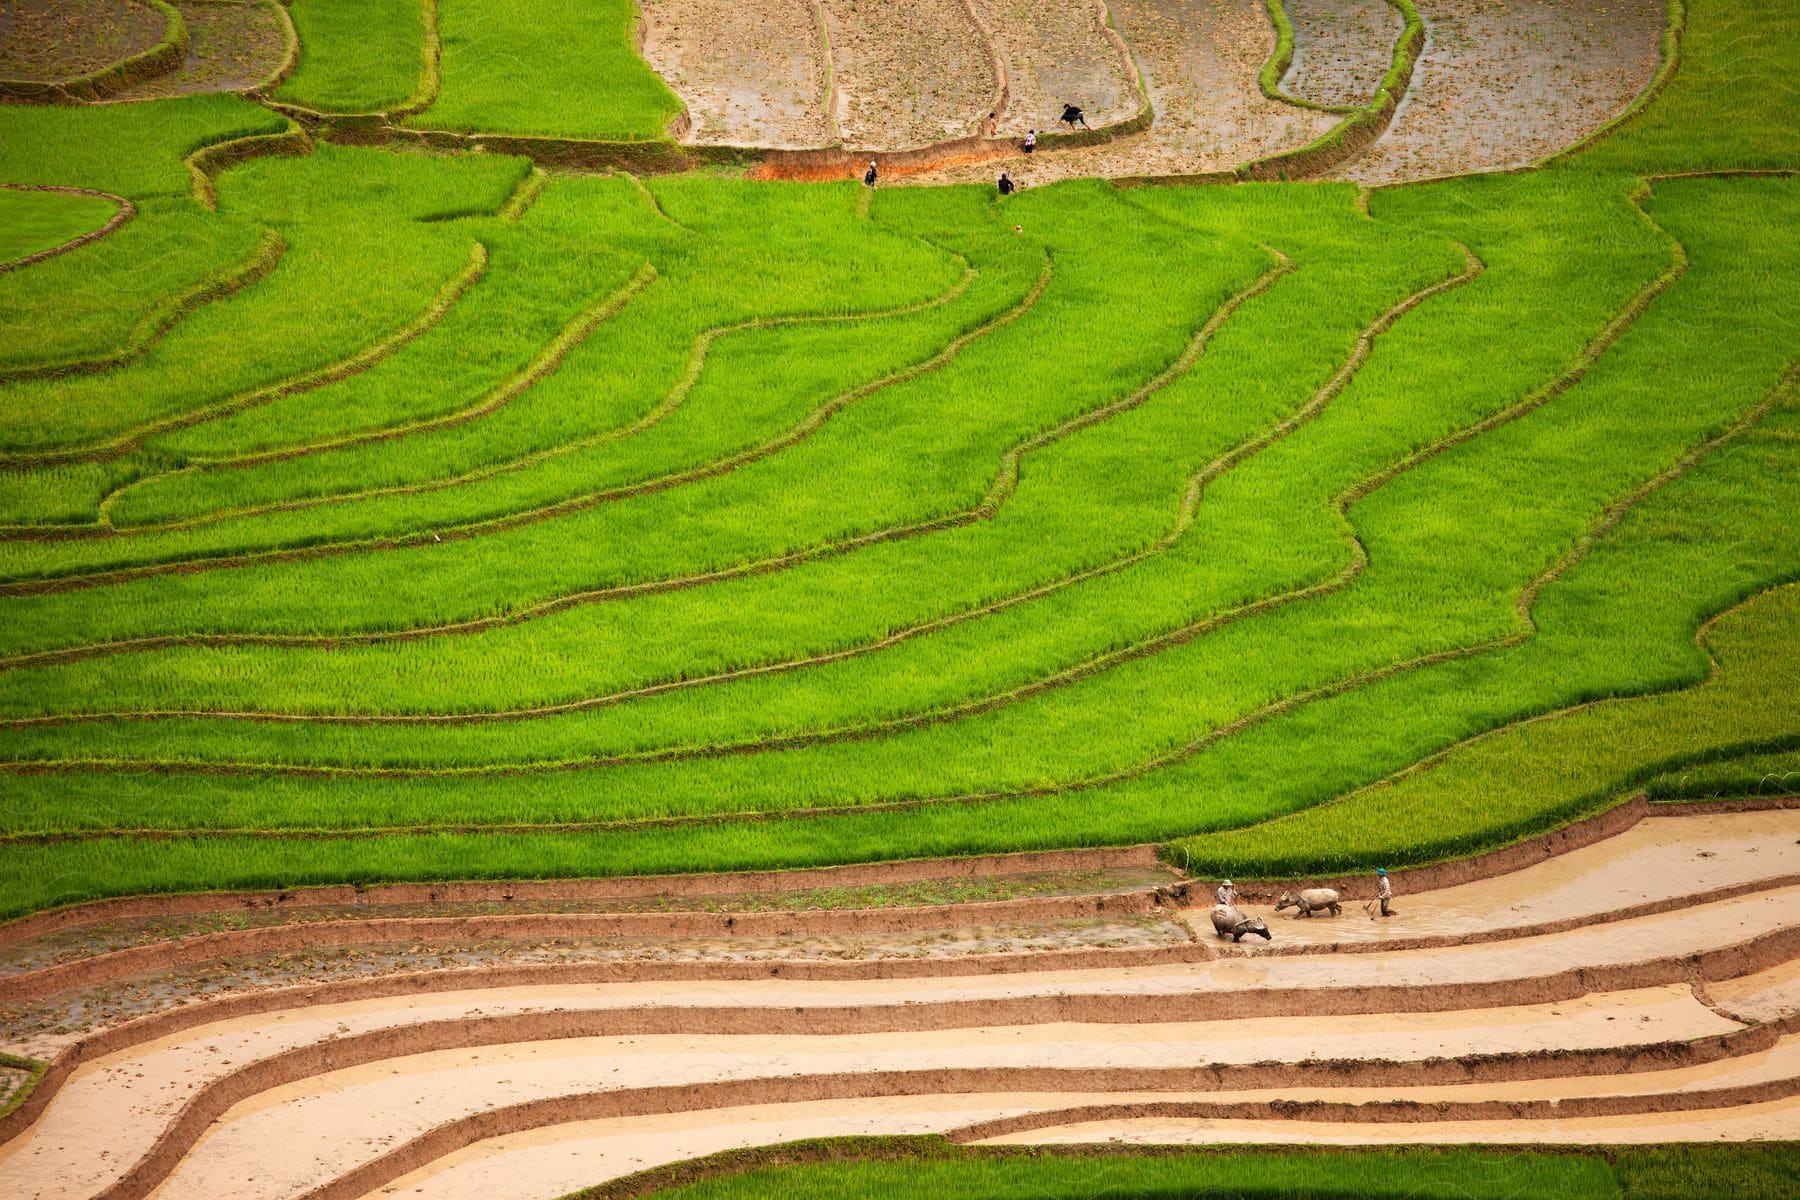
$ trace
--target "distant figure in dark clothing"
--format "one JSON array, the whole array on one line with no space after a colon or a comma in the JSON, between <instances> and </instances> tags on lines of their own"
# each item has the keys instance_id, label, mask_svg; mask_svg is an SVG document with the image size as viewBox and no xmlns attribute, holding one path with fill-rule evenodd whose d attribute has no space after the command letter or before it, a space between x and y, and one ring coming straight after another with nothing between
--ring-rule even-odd
<instances>
[{"instance_id":1,"label":"distant figure in dark clothing","mask_svg":"<svg viewBox=\"0 0 1800 1200\"><path fill-rule=\"evenodd\" d=\"M1013 194L1015 190L1015 185L1007 173L1002 173L999 177L997 186L999 194L1004 196Z\"/></svg>"},{"instance_id":2,"label":"distant figure in dark clothing","mask_svg":"<svg viewBox=\"0 0 1800 1200\"><path fill-rule=\"evenodd\" d=\"M1037 143L1037 135L1034 129L1026 134L1023 144L1023 149L1026 154L1032 154L1035 150Z\"/></svg>"},{"instance_id":3,"label":"distant figure in dark clothing","mask_svg":"<svg viewBox=\"0 0 1800 1200\"><path fill-rule=\"evenodd\" d=\"M871 160L863 178L865 186L873 188L877 184L878 172L877 164L875 160Z\"/></svg>"},{"instance_id":4,"label":"distant figure in dark clothing","mask_svg":"<svg viewBox=\"0 0 1800 1200\"><path fill-rule=\"evenodd\" d=\"M1063 111L1060 121L1070 126L1071 130L1078 123L1085 129L1090 128L1086 120L1083 110L1078 106L1066 104Z\"/></svg>"}]
</instances>

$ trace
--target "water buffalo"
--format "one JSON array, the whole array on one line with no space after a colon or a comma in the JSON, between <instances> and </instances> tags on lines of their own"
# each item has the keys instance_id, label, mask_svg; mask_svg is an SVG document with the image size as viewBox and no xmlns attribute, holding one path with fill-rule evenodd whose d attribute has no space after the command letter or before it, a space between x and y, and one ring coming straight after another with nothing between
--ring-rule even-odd
<instances>
[{"instance_id":1,"label":"water buffalo","mask_svg":"<svg viewBox=\"0 0 1800 1200\"><path fill-rule=\"evenodd\" d=\"M1269 941L1272 937L1263 919L1247 916L1234 906L1220 905L1213 909L1211 915L1216 932L1221 938L1230 936L1234 942L1240 942L1245 934L1256 934Z\"/></svg>"},{"instance_id":2,"label":"water buffalo","mask_svg":"<svg viewBox=\"0 0 1800 1200\"><path fill-rule=\"evenodd\" d=\"M1332 888L1308 888L1295 893L1283 893L1275 907L1278 912L1292 906L1297 909L1297 917L1311 917L1316 911L1327 910L1333 917L1341 913L1340 893Z\"/></svg>"}]
</instances>

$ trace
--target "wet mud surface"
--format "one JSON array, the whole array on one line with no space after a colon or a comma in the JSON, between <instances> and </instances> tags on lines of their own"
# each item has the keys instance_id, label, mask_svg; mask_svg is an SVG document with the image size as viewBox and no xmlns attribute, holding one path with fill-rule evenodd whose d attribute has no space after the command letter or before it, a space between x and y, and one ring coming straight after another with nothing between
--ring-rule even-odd
<instances>
[{"instance_id":1,"label":"wet mud surface","mask_svg":"<svg viewBox=\"0 0 1800 1200\"><path fill-rule=\"evenodd\" d=\"M1346 177L1372 184L1525 165L1574 143L1624 109L1655 73L1665 13L1661 0L1420 0L1419 7L1427 26L1426 46L1389 131L1345 170Z\"/></svg>"},{"instance_id":2,"label":"wet mud surface","mask_svg":"<svg viewBox=\"0 0 1800 1200\"><path fill-rule=\"evenodd\" d=\"M240 907L173 915L119 918L72 926L0 946L0 976L148 944L208 933L383 917L428 918L595 913L724 913L829 911L962 904L1034 898L1121 894L1168 885L1175 879L1168 870L1148 867L1036 872L805 889L781 892L622 896L592 899L536 899L382 903L319 904L300 907Z\"/></svg>"},{"instance_id":3,"label":"wet mud surface","mask_svg":"<svg viewBox=\"0 0 1800 1200\"><path fill-rule=\"evenodd\" d=\"M808 148L827 146L836 139L827 105L827 69L813 5L807 0L761 0L753 5L727 0L644 0L644 56L688 107L691 122L683 140L693 143Z\"/></svg>"},{"instance_id":4,"label":"wet mud surface","mask_svg":"<svg viewBox=\"0 0 1800 1200\"><path fill-rule=\"evenodd\" d=\"M1113 0L1114 23L1131 48L1148 86L1156 119L1149 130L1097 146L1041 153L1004 164L1015 180L1029 186L1071 177L1180 174L1227 170L1247 160L1307 142L1329 127L1337 118L1266 98L1259 89L1258 74L1273 48L1275 35L1262 0ZM998 165L953 168L917 176L908 182L993 182Z\"/></svg>"},{"instance_id":5,"label":"wet mud surface","mask_svg":"<svg viewBox=\"0 0 1800 1200\"><path fill-rule=\"evenodd\" d=\"M1281 86L1289 94L1320 105L1358 106L1369 102L1391 61L1394 46L1404 26L1403 18L1388 0L1284 0L1294 30L1295 48L1293 60Z\"/></svg>"},{"instance_id":6,"label":"wet mud surface","mask_svg":"<svg viewBox=\"0 0 1800 1200\"><path fill-rule=\"evenodd\" d=\"M116 95L115 99L134 100L203 93L238 91L264 84L282 67L287 47L285 26L272 5L252 1L244 3L217 2L177 4L189 31L189 48L180 70L152 78Z\"/></svg>"},{"instance_id":7,"label":"wet mud surface","mask_svg":"<svg viewBox=\"0 0 1800 1200\"><path fill-rule=\"evenodd\" d=\"M823 0L836 84L837 124L845 145L868 150L906 150L980 133L999 86L989 48L961 0L909 0L901 5L882 0Z\"/></svg>"},{"instance_id":8,"label":"wet mud surface","mask_svg":"<svg viewBox=\"0 0 1800 1200\"><path fill-rule=\"evenodd\" d=\"M1040 923L870 934L767 938L654 939L650 938L433 940L398 944L371 944L238 957L198 966L150 973L108 985L68 991L0 1009L0 1048L31 1057L44 1057L81 1034L190 1002L247 991L421 971L539 963L864 962L898 959L931 960L1002 954L1185 945L1192 941L1188 928L1170 914L1115 916Z\"/></svg>"},{"instance_id":9,"label":"wet mud surface","mask_svg":"<svg viewBox=\"0 0 1800 1200\"><path fill-rule=\"evenodd\" d=\"M154 48L162 38L165 23L162 15L147 5L130 0L9 0L0 6L0 78L40 81L62 81L96 71L124 58Z\"/></svg>"},{"instance_id":10,"label":"wet mud surface","mask_svg":"<svg viewBox=\"0 0 1800 1200\"><path fill-rule=\"evenodd\" d=\"M1117 47L1101 28L1104 10L1098 0L1073 0L1069 3L1047 4L1042 0L985 0L990 22L1005 51L1010 70L1011 100L997 127L1000 135L1020 137L1029 129L1054 129L1066 103L1082 107L1091 126L1116 123L1137 115L1139 104L1136 81Z\"/></svg>"}]
</instances>

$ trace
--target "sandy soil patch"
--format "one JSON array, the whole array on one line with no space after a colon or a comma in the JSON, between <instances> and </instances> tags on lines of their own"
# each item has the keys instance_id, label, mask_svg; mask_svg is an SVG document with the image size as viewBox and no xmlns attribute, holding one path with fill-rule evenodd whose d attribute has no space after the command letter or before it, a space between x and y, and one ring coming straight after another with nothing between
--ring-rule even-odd
<instances>
[{"instance_id":1,"label":"sandy soil patch","mask_svg":"<svg viewBox=\"0 0 1800 1200\"><path fill-rule=\"evenodd\" d=\"M1665 13L1661 0L1420 0L1428 36L1409 91L1387 133L1345 171L1346 177L1373 183L1509 167L1529 163L1573 143L1624 109L1654 74Z\"/></svg>"},{"instance_id":2,"label":"sandy soil patch","mask_svg":"<svg viewBox=\"0 0 1800 1200\"><path fill-rule=\"evenodd\" d=\"M1389 0L1286 0L1285 6L1294 28L1295 53L1282 87L1291 95L1319 104L1357 106L1368 102L1391 61L1393 49L1405 21Z\"/></svg>"},{"instance_id":3,"label":"sandy soil patch","mask_svg":"<svg viewBox=\"0 0 1800 1200\"><path fill-rule=\"evenodd\" d=\"M816 12L809 0L763 0L751 5L730 0L646 0L644 56L688 106L692 124L682 140L695 143L807 148L826 146L835 140L827 105L827 73L818 33Z\"/></svg>"},{"instance_id":4,"label":"sandy soil patch","mask_svg":"<svg viewBox=\"0 0 1800 1200\"><path fill-rule=\"evenodd\" d=\"M189 94L240 91L265 83L282 67L287 47L285 25L269 0L251 0L245 3L210 2L178 5L189 30L190 45L180 70L150 79L117 95L115 99L134 100Z\"/></svg>"},{"instance_id":5,"label":"sandy soil patch","mask_svg":"<svg viewBox=\"0 0 1800 1200\"><path fill-rule=\"evenodd\" d=\"M1139 104L1135 76L1102 28L1105 8L1096 0L1076 0L1066 3L1042 0L983 0L992 26L1007 55L1012 99L997 128L1002 135L1021 136L1030 128L1055 128L1065 103L1083 107L1091 126L1116 123L1137 115Z\"/></svg>"},{"instance_id":6,"label":"sandy soil patch","mask_svg":"<svg viewBox=\"0 0 1800 1200\"><path fill-rule=\"evenodd\" d=\"M96 71L122 59L155 47L162 38L166 21L160 12L136 0L10 0L0 7L0 78L58 82Z\"/></svg>"},{"instance_id":7,"label":"sandy soil patch","mask_svg":"<svg viewBox=\"0 0 1800 1200\"><path fill-rule=\"evenodd\" d=\"M1616 836L1504 876L1394 899L1395 916L1385 920L1371 917L1368 898L1373 895L1372 883L1355 899L1346 899L1342 916L1296 919L1292 910L1277 915L1266 905L1246 903L1239 907L1268 920L1277 940L1313 944L1364 944L1399 938L1457 935L1513 929L1628 910L1756 882L1800 875L1800 811L1770 811L1694 816L1652 817ZM1205 937L1213 937L1209 908L1186 909L1181 916Z\"/></svg>"},{"instance_id":8,"label":"sandy soil patch","mask_svg":"<svg viewBox=\"0 0 1800 1200\"><path fill-rule=\"evenodd\" d=\"M844 144L863 150L903 150L976 134L991 109L998 84L989 49L961 0L910 0L902 5L879 0L823 0L832 51L838 107L837 120Z\"/></svg>"},{"instance_id":9,"label":"sandy soil patch","mask_svg":"<svg viewBox=\"0 0 1800 1200\"><path fill-rule=\"evenodd\" d=\"M1227 170L1247 160L1307 142L1338 119L1267 99L1259 92L1258 73L1273 48L1275 35L1262 0L1113 0L1114 23L1130 46L1147 82L1156 116L1151 130L1096 147L1043 153L1005 163L1013 177L1029 186L1070 177L1177 174ZM1001 167L992 165L953 168L916 177L919 182L992 182Z\"/></svg>"}]
</instances>

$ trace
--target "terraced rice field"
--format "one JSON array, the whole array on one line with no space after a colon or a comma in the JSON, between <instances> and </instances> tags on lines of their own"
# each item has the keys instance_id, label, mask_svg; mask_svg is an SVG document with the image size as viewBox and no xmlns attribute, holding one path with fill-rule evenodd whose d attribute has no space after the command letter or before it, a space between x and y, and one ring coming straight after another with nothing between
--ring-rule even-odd
<instances>
[{"instance_id":1,"label":"terraced rice field","mask_svg":"<svg viewBox=\"0 0 1800 1200\"><path fill-rule=\"evenodd\" d=\"M1103 1170L1142 1188L1400 1196L1507 1195L1508 1179L1574 1195L1793 1195L1792 1153L1536 1155L1467 1147L1796 1140L1800 1005L1792 913L1800 875L1800 159L1800 9L1791 3L1127 0L1055 10L1033 0L739 5L361 0L69 4L0 15L0 923L0 1194L20 1197L741 1195L1086 1194L1082 1152L1006 1150L1116 1141ZM1213 936L1210 881L1229 874L1276 937L1240 945ZM1342 915L1292 921L1269 908L1289 882L1335 882ZM1466 1147L1232 1158L1193 1147L1241 1143ZM1081 102L1093 128L1017 143ZM1375 867L1396 871L1398 916L1371 910Z\"/></svg>"}]
</instances>

